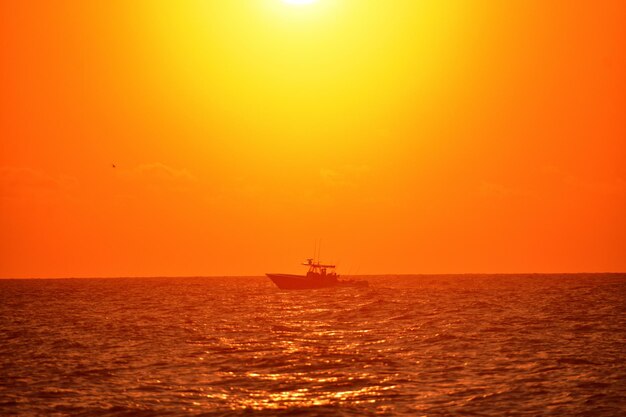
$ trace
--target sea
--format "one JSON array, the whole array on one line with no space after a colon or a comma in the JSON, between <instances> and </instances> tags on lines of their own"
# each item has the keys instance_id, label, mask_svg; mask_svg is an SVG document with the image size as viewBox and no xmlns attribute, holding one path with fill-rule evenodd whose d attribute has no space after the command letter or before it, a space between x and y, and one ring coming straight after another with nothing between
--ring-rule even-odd
<instances>
[{"instance_id":1,"label":"sea","mask_svg":"<svg viewBox=\"0 0 626 417\"><path fill-rule=\"evenodd\" d=\"M279 290L265 277L149 278L0 280L0 415L5 416L375 416L626 416L626 274L520 275L396 275L357 277L369 281L370 287L290 291Z\"/></svg>"}]
</instances>

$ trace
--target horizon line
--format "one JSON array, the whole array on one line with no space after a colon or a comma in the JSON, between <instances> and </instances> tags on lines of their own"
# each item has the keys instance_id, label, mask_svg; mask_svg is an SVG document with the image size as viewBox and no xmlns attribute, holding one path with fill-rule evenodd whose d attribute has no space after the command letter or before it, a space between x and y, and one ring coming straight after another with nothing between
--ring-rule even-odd
<instances>
[{"instance_id":1,"label":"horizon line","mask_svg":"<svg viewBox=\"0 0 626 417\"><path fill-rule=\"evenodd\" d=\"M586 271L578 272L474 272L452 273L386 273L354 274L342 274L339 276L348 277L371 277L394 276L398 277L421 276L484 276L489 275L504 276L527 275L626 275L626 271L619 272L613 271L592 272ZM265 278L265 274L261 275L149 275L127 276L90 276L42 277L0 277L0 280L67 280L90 279L136 279L159 278L181 279L188 278Z\"/></svg>"}]
</instances>

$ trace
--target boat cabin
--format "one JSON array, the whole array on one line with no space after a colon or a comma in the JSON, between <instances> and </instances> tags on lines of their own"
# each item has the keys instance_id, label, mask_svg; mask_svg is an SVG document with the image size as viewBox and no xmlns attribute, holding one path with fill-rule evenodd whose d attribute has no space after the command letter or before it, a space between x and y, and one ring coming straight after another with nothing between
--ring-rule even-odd
<instances>
[{"instance_id":1,"label":"boat cabin","mask_svg":"<svg viewBox=\"0 0 626 417\"><path fill-rule=\"evenodd\" d=\"M306 273L307 278L316 279L324 279L337 280L337 273L333 270L337 267L334 265L328 265L322 264L313 260L312 258L308 258L304 265L309 267L307 274Z\"/></svg>"}]
</instances>

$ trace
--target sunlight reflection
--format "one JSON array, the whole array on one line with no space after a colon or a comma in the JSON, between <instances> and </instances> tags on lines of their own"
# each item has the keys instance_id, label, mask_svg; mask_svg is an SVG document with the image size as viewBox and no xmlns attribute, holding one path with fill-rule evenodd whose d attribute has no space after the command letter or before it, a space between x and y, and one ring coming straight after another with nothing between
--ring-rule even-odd
<instances>
[{"instance_id":1,"label":"sunlight reflection","mask_svg":"<svg viewBox=\"0 0 626 417\"><path fill-rule=\"evenodd\" d=\"M231 409L272 410L285 409L295 407L307 407L334 404L338 402L349 402L353 404L366 403L375 403L378 397L383 396L386 391L396 388L395 385L386 386L376 385L372 385L353 390L337 391L313 391L308 388L302 388L277 392L270 392L258 390L253 391L243 390L239 393L230 395L225 394L208 396L225 400L228 402ZM317 382L331 382L334 378L319 378ZM266 379L270 375L261 375L255 374ZM269 380L275 378L273 375Z\"/></svg>"},{"instance_id":2,"label":"sunlight reflection","mask_svg":"<svg viewBox=\"0 0 626 417\"><path fill-rule=\"evenodd\" d=\"M378 379L374 385L366 382L372 382L373 374L364 372L339 375L328 372L314 374L302 372L270 372L266 373L250 371L242 374L222 373L228 377L238 379L242 377L252 380L263 381L264 389L251 389L241 385L237 386L231 385L228 391L222 390L205 395L207 399L217 400L225 406L233 410L282 410L294 408L329 405L334 404L371 404L379 401L386 396L388 391L398 388L392 381L398 374L388 375ZM257 382L251 386L260 386Z\"/></svg>"}]
</instances>

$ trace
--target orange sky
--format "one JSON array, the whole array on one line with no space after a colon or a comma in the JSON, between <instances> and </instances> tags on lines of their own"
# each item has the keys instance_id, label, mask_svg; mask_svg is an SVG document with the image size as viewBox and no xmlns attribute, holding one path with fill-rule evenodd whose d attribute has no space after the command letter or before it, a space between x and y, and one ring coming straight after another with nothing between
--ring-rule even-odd
<instances>
[{"instance_id":1,"label":"orange sky","mask_svg":"<svg viewBox=\"0 0 626 417\"><path fill-rule=\"evenodd\" d=\"M298 263L312 253L316 240L322 238L322 259L339 263L339 273L570 272L574 271L626 271L626 1L503 1L321 0L306 6L286 5L281 0L105 1L0 1L0 277L48 277L186 275L260 275L266 272L299 272Z\"/></svg>"}]
</instances>

